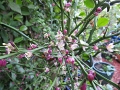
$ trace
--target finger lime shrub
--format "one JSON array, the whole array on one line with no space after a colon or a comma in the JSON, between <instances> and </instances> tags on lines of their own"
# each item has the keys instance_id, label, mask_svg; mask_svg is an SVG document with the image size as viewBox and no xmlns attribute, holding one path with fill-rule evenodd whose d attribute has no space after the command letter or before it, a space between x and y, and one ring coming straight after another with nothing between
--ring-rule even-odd
<instances>
[{"instance_id":1,"label":"finger lime shrub","mask_svg":"<svg viewBox=\"0 0 120 90\"><path fill-rule=\"evenodd\" d=\"M76 0L14 0L1 0L0 5L0 82L0 87L3 90L97 90L98 86L100 90L105 88L98 82L100 81L95 80L96 74L102 78L115 87L119 89L120 87L114 83L102 76L92 70L85 62L90 59L90 56L96 56L100 52L107 50L110 52L114 52L114 42L120 33L118 29L119 15L117 19L117 10L120 7L115 6L115 10L107 13L104 9L106 9L109 11L110 6L108 0L80 0L82 1ZM108 39L112 38L112 42ZM113 19L114 16L116 19L114 20Z\"/></svg>"}]
</instances>

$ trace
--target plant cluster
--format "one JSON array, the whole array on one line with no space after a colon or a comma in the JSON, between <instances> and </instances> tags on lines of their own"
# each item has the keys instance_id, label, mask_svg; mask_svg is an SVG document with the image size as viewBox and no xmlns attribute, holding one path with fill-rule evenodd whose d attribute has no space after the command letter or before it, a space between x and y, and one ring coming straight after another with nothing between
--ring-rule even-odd
<instances>
[{"instance_id":1,"label":"plant cluster","mask_svg":"<svg viewBox=\"0 0 120 90\"><path fill-rule=\"evenodd\" d=\"M98 75L115 87L119 89L120 87L116 84L101 75L93 70L84 61L90 59L90 55L94 56L101 52L105 50L111 52L113 51L114 43L108 43L110 38L120 35L119 28L116 29L117 32L110 34L114 31L111 28L110 14L103 10L107 8L108 12L110 7L109 0L86 0L82 1L76 0L20 0L2 0L0 3L0 32L1 36L0 49L0 86L1 90L105 90L105 87L100 84L99 81L95 80L96 74ZM115 22L116 26L114 28L119 24ZM119 22L116 18L115 20Z\"/></svg>"}]
</instances>

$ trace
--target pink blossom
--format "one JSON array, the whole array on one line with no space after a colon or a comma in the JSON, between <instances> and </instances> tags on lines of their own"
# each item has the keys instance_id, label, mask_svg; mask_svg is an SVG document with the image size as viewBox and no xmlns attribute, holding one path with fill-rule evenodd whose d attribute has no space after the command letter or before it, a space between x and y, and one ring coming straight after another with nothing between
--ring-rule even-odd
<instances>
[{"instance_id":1,"label":"pink blossom","mask_svg":"<svg viewBox=\"0 0 120 90\"><path fill-rule=\"evenodd\" d=\"M38 47L36 44L30 44L30 46L33 50L34 49Z\"/></svg>"},{"instance_id":2,"label":"pink blossom","mask_svg":"<svg viewBox=\"0 0 120 90\"><path fill-rule=\"evenodd\" d=\"M87 84L85 83L84 82L80 88L80 90L86 90L87 88Z\"/></svg>"},{"instance_id":3,"label":"pink blossom","mask_svg":"<svg viewBox=\"0 0 120 90\"><path fill-rule=\"evenodd\" d=\"M65 4L66 9L67 8L71 6L71 2L69 2Z\"/></svg>"},{"instance_id":4,"label":"pink blossom","mask_svg":"<svg viewBox=\"0 0 120 90\"><path fill-rule=\"evenodd\" d=\"M45 70L45 72L49 72L49 68L46 67Z\"/></svg>"},{"instance_id":5,"label":"pink blossom","mask_svg":"<svg viewBox=\"0 0 120 90\"><path fill-rule=\"evenodd\" d=\"M73 57L68 57L66 60L66 62L70 64L74 64L75 60Z\"/></svg>"},{"instance_id":6,"label":"pink blossom","mask_svg":"<svg viewBox=\"0 0 120 90\"><path fill-rule=\"evenodd\" d=\"M111 43L107 45L106 48L109 52L113 52L114 45L112 44L114 43Z\"/></svg>"},{"instance_id":7,"label":"pink blossom","mask_svg":"<svg viewBox=\"0 0 120 90\"><path fill-rule=\"evenodd\" d=\"M78 44L73 44L70 46L71 50L72 50L76 49L78 46Z\"/></svg>"},{"instance_id":8,"label":"pink blossom","mask_svg":"<svg viewBox=\"0 0 120 90\"><path fill-rule=\"evenodd\" d=\"M5 43L2 44L5 46L7 53L8 54L10 54L11 51L15 50L15 47L13 46L15 46L13 42L11 42L7 44Z\"/></svg>"},{"instance_id":9,"label":"pink blossom","mask_svg":"<svg viewBox=\"0 0 120 90\"><path fill-rule=\"evenodd\" d=\"M44 36L44 38L48 38L50 35L51 34L45 33Z\"/></svg>"},{"instance_id":10,"label":"pink blossom","mask_svg":"<svg viewBox=\"0 0 120 90\"><path fill-rule=\"evenodd\" d=\"M33 53L29 51L25 53L25 56L28 60L28 58L32 57Z\"/></svg>"},{"instance_id":11,"label":"pink blossom","mask_svg":"<svg viewBox=\"0 0 120 90\"><path fill-rule=\"evenodd\" d=\"M59 40L61 41L57 43L58 47L60 50L64 50L64 48L65 44L63 40Z\"/></svg>"},{"instance_id":12,"label":"pink blossom","mask_svg":"<svg viewBox=\"0 0 120 90\"><path fill-rule=\"evenodd\" d=\"M56 36L55 36L57 40L62 40L63 38L63 33L60 31L58 31Z\"/></svg>"},{"instance_id":13,"label":"pink blossom","mask_svg":"<svg viewBox=\"0 0 120 90\"><path fill-rule=\"evenodd\" d=\"M98 49L99 48L95 45L94 44L93 48L96 52Z\"/></svg>"},{"instance_id":14,"label":"pink blossom","mask_svg":"<svg viewBox=\"0 0 120 90\"><path fill-rule=\"evenodd\" d=\"M70 12L70 8L65 8L67 7L64 8L66 12Z\"/></svg>"}]
</instances>

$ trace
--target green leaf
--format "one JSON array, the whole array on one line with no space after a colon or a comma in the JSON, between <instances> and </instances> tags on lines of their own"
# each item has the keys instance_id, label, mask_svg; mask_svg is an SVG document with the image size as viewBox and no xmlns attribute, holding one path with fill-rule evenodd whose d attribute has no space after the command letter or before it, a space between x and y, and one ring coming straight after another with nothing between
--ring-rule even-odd
<instances>
[{"instance_id":1,"label":"green leaf","mask_svg":"<svg viewBox=\"0 0 120 90\"><path fill-rule=\"evenodd\" d=\"M26 31L28 29L27 26L23 25L20 27L21 32L22 31Z\"/></svg>"},{"instance_id":2,"label":"green leaf","mask_svg":"<svg viewBox=\"0 0 120 90\"><path fill-rule=\"evenodd\" d=\"M23 6L21 9L22 11L22 15L30 15L28 7Z\"/></svg>"},{"instance_id":3,"label":"green leaf","mask_svg":"<svg viewBox=\"0 0 120 90\"><path fill-rule=\"evenodd\" d=\"M22 24L22 20L23 16L21 15L17 15L13 18L16 20L20 21Z\"/></svg>"},{"instance_id":4,"label":"green leaf","mask_svg":"<svg viewBox=\"0 0 120 90\"><path fill-rule=\"evenodd\" d=\"M17 43L21 42L22 40L23 42L23 37L17 37L19 38L15 38L14 42Z\"/></svg>"},{"instance_id":5,"label":"green leaf","mask_svg":"<svg viewBox=\"0 0 120 90\"><path fill-rule=\"evenodd\" d=\"M82 57L84 60L89 60L89 55L85 53L84 54L83 52Z\"/></svg>"},{"instance_id":6,"label":"green leaf","mask_svg":"<svg viewBox=\"0 0 120 90\"><path fill-rule=\"evenodd\" d=\"M13 67L12 64L7 64L7 68L12 68Z\"/></svg>"},{"instance_id":7,"label":"green leaf","mask_svg":"<svg viewBox=\"0 0 120 90\"><path fill-rule=\"evenodd\" d=\"M101 27L105 26L109 23L109 19L107 18L101 17L103 18L99 18L97 22L97 27Z\"/></svg>"},{"instance_id":8,"label":"green leaf","mask_svg":"<svg viewBox=\"0 0 120 90\"><path fill-rule=\"evenodd\" d=\"M80 16L85 16L86 14L83 10L80 14Z\"/></svg>"},{"instance_id":9,"label":"green leaf","mask_svg":"<svg viewBox=\"0 0 120 90\"><path fill-rule=\"evenodd\" d=\"M22 5L22 0L16 0L16 3L20 5Z\"/></svg>"},{"instance_id":10,"label":"green leaf","mask_svg":"<svg viewBox=\"0 0 120 90\"><path fill-rule=\"evenodd\" d=\"M27 8L31 9L35 9L35 6L32 4L31 4L27 6L29 7Z\"/></svg>"},{"instance_id":11,"label":"green leaf","mask_svg":"<svg viewBox=\"0 0 120 90\"><path fill-rule=\"evenodd\" d=\"M25 25L28 26L32 26L32 24L26 20Z\"/></svg>"},{"instance_id":12,"label":"green leaf","mask_svg":"<svg viewBox=\"0 0 120 90\"><path fill-rule=\"evenodd\" d=\"M93 0L85 0L84 3L86 6L86 7L90 8L94 8L95 5Z\"/></svg>"},{"instance_id":13,"label":"green leaf","mask_svg":"<svg viewBox=\"0 0 120 90\"><path fill-rule=\"evenodd\" d=\"M21 15L21 10L19 5L13 2L9 2L8 6L14 11L20 13Z\"/></svg>"}]
</instances>

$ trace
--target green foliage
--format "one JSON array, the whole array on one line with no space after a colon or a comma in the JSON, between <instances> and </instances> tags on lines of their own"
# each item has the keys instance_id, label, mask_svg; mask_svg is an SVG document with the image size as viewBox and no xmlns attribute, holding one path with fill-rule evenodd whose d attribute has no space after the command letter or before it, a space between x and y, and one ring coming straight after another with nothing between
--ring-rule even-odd
<instances>
[{"instance_id":1,"label":"green foliage","mask_svg":"<svg viewBox=\"0 0 120 90\"><path fill-rule=\"evenodd\" d=\"M117 24L119 27L119 16L116 15L118 19L112 20L115 22L112 22L110 16L114 16L103 11L96 16L94 14L98 6L102 8L104 6L104 2L96 3L96 0L72 0L69 7L65 6L66 2L63 0L1 0L0 5L0 59L6 59L7 63L6 67L0 68L1 72L0 73L0 90L18 90L21 88L27 90L53 90L57 87L59 87L63 90L66 86L70 86L71 90L79 90L81 87L74 87L75 83L77 82L80 84L84 78L88 85L88 89L93 90L98 84L97 80L96 82L88 82L87 77L89 67L86 66L82 60L90 60L90 55L94 55L98 52L100 52L105 49L104 42L103 40L110 38L111 33L115 28L111 28L111 22ZM73 57L70 59L75 59L71 65L70 61L67 62L68 57ZM93 49L93 45L97 45L99 49L98 51ZM63 63L60 63L58 60L61 56ZM107 81L116 87L119 87L110 81ZM85 75L78 77L78 69L81 75ZM67 34L62 32L67 29ZM6 53L6 49L8 52L10 48L10 53ZM12 40L14 44L9 43ZM49 68L50 69L47 73L46 70ZM49 60L49 55L52 56ZM78 78L78 81L73 78ZM52 53L48 50L52 50ZM116 26L116 31L118 29ZM67 55L67 50L69 51ZM76 63L73 65L74 61ZM118 36L120 33L117 33ZM4 46L2 45L4 42ZM106 28L107 30L103 29Z\"/></svg>"},{"instance_id":2,"label":"green foliage","mask_svg":"<svg viewBox=\"0 0 120 90\"><path fill-rule=\"evenodd\" d=\"M20 6L17 4L13 2L9 2L8 6L14 11L19 13L22 14L21 11Z\"/></svg>"},{"instance_id":3,"label":"green foliage","mask_svg":"<svg viewBox=\"0 0 120 90\"><path fill-rule=\"evenodd\" d=\"M98 19L97 24L98 27L102 27L108 25L109 21L109 19L104 17L102 17Z\"/></svg>"},{"instance_id":4,"label":"green foliage","mask_svg":"<svg viewBox=\"0 0 120 90\"><path fill-rule=\"evenodd\" d=\"M93 0L85 0L84 3L86 6L86 7L90 8L94 8L95 5Z\"/></svg>"}]
</instances>

